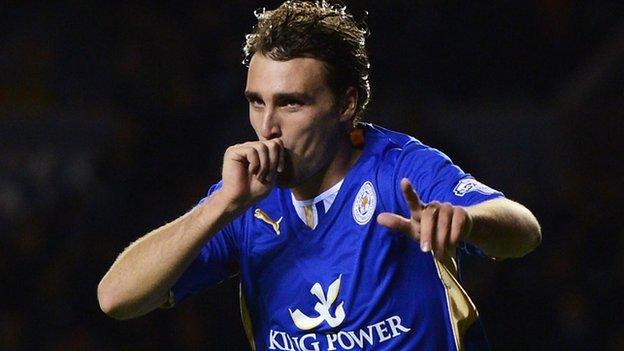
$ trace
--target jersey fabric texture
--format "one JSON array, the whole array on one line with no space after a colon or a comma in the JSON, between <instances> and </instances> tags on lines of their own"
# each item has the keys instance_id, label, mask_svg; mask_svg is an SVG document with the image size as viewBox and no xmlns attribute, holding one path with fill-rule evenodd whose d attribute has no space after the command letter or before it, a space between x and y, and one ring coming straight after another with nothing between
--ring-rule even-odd
<instances>
[{"instance_id":1,"label":"jersey fabric texture","mask_svg":"<svg viewBox=\"0 0 624 351\"><path fill-rule=\"evenodd\" d=\"M314 229L307 227L299 218L293 206L290 188L277 188L216 234L203 248L200 254L172 288L175 303L233 275L232 267L238 267L241 284L241 310L252 348L262 350L489 350L476 309L459 283L456 260L465 253L480 254L478 248L462 243L456 257L440 262L430 253L420 252L419 243L398 232L392 231L376 223L376 216L382 212L393 212L409 218L409 212L400 188L400 179L409 178L423 202L439 201L468 206L504 195L480 183L452 163L447 156L409 136L369 124L361 124L364 134L364 144L361 156L346 176L333 204ZM221 187L219 183L210 188L208 196Z\"/></svg>"}]
</instances>

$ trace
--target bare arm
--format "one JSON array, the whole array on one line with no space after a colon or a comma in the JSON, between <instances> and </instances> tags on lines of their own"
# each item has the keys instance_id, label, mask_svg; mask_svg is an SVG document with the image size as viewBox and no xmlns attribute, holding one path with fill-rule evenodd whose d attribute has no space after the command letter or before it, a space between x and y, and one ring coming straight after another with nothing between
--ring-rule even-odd
<instances>
[{"instance_id":1,"label":"bare arm","mask_svg":"<svg viewBox=\"0 0 624 351\"><path fill-rule=\"evenodd\" d=\"M222 187L204 202L179 218L141 237L122 252L99 283L97 293L100 306L105 313L117 319L129 319L145 314L160 306L167 301L170 289L199 253L201 249L212 236L251 205L266 195L274 187L277 172L283 168L283 146L281 140L253 142L232 146L225 152L222 176L223 182Z\"/></svg>"},{"instance_id":2,"label":"bare arm","mask_svg":"<svg viewBox=\"0 0 624 351\"><path fill-rule=\"evenodd\" d=\"M169 290L198 254L204 244L224 225L234 218L235 213L219 195L218 193L176 220L150 232L133 243L122 252L98 285L98 299L102 310L114 318L125 319L136 317L147 313L163 304L168 298Z\"/></svg>"},{"instance_id":3,"label":"bare arm","mask_svg":"<svg viewBox=\"0 0 624 351\"><path fill-rule=\"evenodd\" d=\"M496 258L510 258L523 256L535 249L541 243L541 231L538 221L528 209L520 204L507 199L502 198L488 201L466 208L472 219L472 229L464 240L480 248L486 255Z\"/></svg>"},{"instance_id":4,"label":"bare arm","mask_svg":"<svg viewBox=\"0 0 624 351\"><path fill-rule=\"evenodd\" d=\"M494 199L470 207L455 206L449 203L432 202L426 205L422 203L408 179L402 179L401 186L404 197L410 209L410 218L405 218L399 215L391 213L383 213L378 216L378 222L386 227L406 233L420 242L422 251L426 252L432 250L437 258L441 259L450 252L454 252L457 244L461 241L468 242L482 249L485 254L498 259L520 257L528 253L537 247L541 241L541 232L538 222L531 212L522 205L507 199Z\"/></svg>"}]
</instances>

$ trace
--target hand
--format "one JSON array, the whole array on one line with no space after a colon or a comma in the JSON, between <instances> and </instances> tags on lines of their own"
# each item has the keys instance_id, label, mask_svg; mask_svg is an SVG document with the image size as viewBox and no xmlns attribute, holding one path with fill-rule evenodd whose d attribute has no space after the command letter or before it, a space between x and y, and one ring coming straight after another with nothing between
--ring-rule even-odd
<instances>
[{"instance_id":1,"label":"hand","mask_svg":"<svg viewBox=\"0 0 624 351\"><path fill-rule=\"evenodd\" d=\"M220 192L230 202L241 209L245 208L256 202L268 194L275 185L278 173L283 172L285 150L281 139L270 139L272 140L248 142L231 146L225 151L223 164L222 177L223 185Z\"/></svg>"},{"instance_id":2,"label":"hand","mask_svg":"<svg viewBox=\"0 0 624 351\"><path fill-rule=\"evenodd\" d=\"M409 219L393 213L381 213L377 218L378 223L391 229L403 232L419 242L423 253L432 250L437 259L442 259L448 254L454 255L455 249L459 241L467 238L472 228L472 219L465 208L447 203L432 202L426 205L421 202L413 187L407 178L402 178L401 183L401 188L405 199L408 205L411 217Z\"/></svg>"}]
</instances>

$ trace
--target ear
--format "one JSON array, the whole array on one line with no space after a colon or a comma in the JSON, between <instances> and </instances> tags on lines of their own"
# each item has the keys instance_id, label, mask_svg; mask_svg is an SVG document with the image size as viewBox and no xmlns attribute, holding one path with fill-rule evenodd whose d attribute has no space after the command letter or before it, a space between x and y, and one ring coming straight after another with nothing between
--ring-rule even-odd
<instances>
[{"instance_id":1,"label":"ear","mask_svg":"<svg viewBox=\"0 0 624 351\"><path fill-rule=\"evenodd\" d=\"M340 118L341 122L347 122L352 123L354 116L355 118L355 113L357 109L358 93L355 87L351 86L346 90L345 94L342 99L341 103L340 112Z\"/></svg>"}]
</instances>

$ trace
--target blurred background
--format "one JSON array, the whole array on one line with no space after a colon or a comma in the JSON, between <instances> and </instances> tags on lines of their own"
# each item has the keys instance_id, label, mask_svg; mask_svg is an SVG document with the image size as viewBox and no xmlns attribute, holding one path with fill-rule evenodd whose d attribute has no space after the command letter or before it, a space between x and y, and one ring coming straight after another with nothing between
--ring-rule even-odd
<instances>
[{"instance_id":1,"label":"blurred background","mask_svg":"<svg viewBox=\"0 0 624 351\"><path fill-rule=\"evenodd\" d=\"M159 311L132 321L116 322L98 309L95 286L116 257L132 240L189 210L219 178L222 154L227 146L253 138L243 94L246 70L241 64L243 36L255 22L254 9L279 5L276 1L231 0L164 4L128 1L2 2L0 17L0 350L248 350L238 312L238 283L235 278L192 298L174 309ZM476 259L468 261L465 286L477 304L494 350L624 350L624 260L622 214L624 86L624 4L620 1L404 1L346 1L358 19L369 13L373 100L364 120L414 135L422 141L444 151L466 171L532 209L543 226L543 244L526 258L493 263Z\"/></svg>"}]
</instances>

